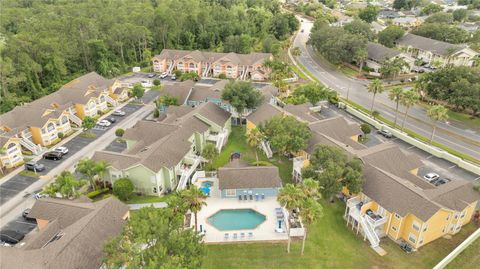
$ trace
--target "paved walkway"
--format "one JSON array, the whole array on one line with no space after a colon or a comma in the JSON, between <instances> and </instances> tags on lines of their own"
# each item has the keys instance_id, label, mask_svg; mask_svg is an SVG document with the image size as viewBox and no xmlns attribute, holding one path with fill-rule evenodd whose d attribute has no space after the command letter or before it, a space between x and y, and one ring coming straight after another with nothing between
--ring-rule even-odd
<instances>
[{"instance_id":1,"label":"paved walkway","mask_svg":"<svg viewBox=\"0 0 480 269\"><path fill-rule=\"evenodd\" d=\"M156 203L151 203L133 204L128 204L130 210L138 210L142 208L147 207L153 206L155 208L163 208L167 207L167 203L163 202L160 202Z\"/></svg>"}]
</instances>

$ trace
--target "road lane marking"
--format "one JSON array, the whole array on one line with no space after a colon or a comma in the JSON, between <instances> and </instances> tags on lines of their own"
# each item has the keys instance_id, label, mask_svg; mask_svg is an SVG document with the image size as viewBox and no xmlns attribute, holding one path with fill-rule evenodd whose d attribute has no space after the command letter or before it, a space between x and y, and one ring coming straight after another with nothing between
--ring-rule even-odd
<instances>
[{"instance_id":1,"label":"road lane marking","mask_svg":"<svg viewBox=\"0 0 480 269\"><path fill-rule=\"evenodd\" d=\"M452 165L452 166L447 169L451 169L457 166L458 165Z\"/></svg>"},{"instance_id":2,"label":"road lane marking","mask_svg":"<svg viewBox=\"0 0 480 269\"><path fill-rule=\"evenodd\" d=\"M409 150L415 147L416 146L411 145L413 146L408 147L407 150Z\"/></svg>"}]
</instances>

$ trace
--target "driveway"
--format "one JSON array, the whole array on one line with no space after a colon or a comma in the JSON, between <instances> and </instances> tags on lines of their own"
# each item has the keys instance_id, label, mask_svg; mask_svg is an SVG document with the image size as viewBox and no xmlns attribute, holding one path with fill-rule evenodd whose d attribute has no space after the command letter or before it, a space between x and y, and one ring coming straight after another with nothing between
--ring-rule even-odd
<instances>
[{"instance_id":1,"label":"driveway","mask_svg":"<svg viewBox=\"0 0 480 269\"><path fill-rule=\"evenodd\" d=\"M36 228L37 225L36 220L28 220L24 219L20 214L20 216L4 225L1 230L3 231L6 230L11 230L16 231L24 235L26 235Z\"/></svg>"}]
</instances>

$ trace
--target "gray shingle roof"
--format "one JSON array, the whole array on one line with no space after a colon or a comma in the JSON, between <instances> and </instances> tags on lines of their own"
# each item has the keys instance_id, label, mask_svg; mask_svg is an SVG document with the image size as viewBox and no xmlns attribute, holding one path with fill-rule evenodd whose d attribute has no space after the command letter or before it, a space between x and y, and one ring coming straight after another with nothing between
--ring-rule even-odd
<instances>
[{"instance_id":1,"label":"gray shingle roof","mask_svg":"<svg viewBox=\"0 0 480 269\"><path fill-rule=\"evenodd\" d=\"M287 104L283 109L287 112L291 114L301 120L309 123L319 121L320 119L319 115L315 112L314 112L309 109L313 106L307 103L303 104L297 105L290 104Z\"/></svg>"},{"instance_id":2,"label":"gray shingle roof","mask_svg":"<svg viewBox=\"0 0 480 269\"><path fill-rule=\"evenodd\" d=\"M65 227L60 226L58 219L53 221L43 230L28 244L22 248L0 248L0 268L67 269L90 268L98 268L102 265L103 245L105 241L120 233L125 222L124 218L128 212L128 207L113 197L107 199L91 204L93 205L89 212L85 215L77 218L73 223ZM57 233L61 231L64 235L59 239L47 244L47 242L51 239L50 235ZM72 208L74 211L76 206L72 204ZM63 213L68 213L68 210L64 210ZM54 203L50 201L50 206ZM46 211L52 211L47 208ZM42 243L40 239L44 240Z\"/></svg>"},{"instance_id":3,"label":"gray shingle roof","mask_svg":"<svg viewBox=\"0 0 480 269\"><path fill-rule=\"evenodd\" d=\"M279 174L278 168L275 166L250 166L246 167L223 167L218 169L219 188L222 190L226 189L259 188L280 188L282 184Z\"/></svg>"},{"instance_id":4,"label":"gray shingle roof","mask_svg":"<svg viewBox=\"0 0 480 269\"><path fill-rule=\"evenodd\" d=\"M185 104L194 85L194 81L190 80L186 80L186 81L181 82L170 85L166 85L162 90L159 96L163 96L167 95L172 96L177 98L178 100L179 105Z\"/></svg>"},{"instance_id":5,"label":"gray shingle roof","mask_svg":"<svg viewBox=\"0 0 480 269\"><path fill-rule=\"evenodd\" d=\"M247 116L247 120L253 123L258 126L259 124L272 118L277 115L282 115L283 111L279 108L275 106L268 103L265 103L256 108L256 110L249 115Z\"/></svg>"},{"instance_id":6,"label":"gray shingle roof","mask_svg":"<svg viewBox=\"0 0 480 269\"><path fill-rule=\"evenodd\" d=\"M352 136L361 135L362 132L358 124L354 123L352 124L347 122L344 117L338 116L340 117L336 117L318 121L308 124L311 131L324 135L332 139L355 149L362 149L365 147L363 145L351 139Z\"/></svg>"},{"instance_id":7,"label":"gray shingle roof","mask_svg":"<svg viewBox=\"0 0 480 269\"><path fill-rule=\"evenodd\" d=\"M368 58L377 62L382 62L389 59L394 57L400 54L401 52L394 49L389 48L377 43L369 42L368 41L367 48L368 54Z\"/></svg>"},{"instance_id":8,"label":"gray shingle roof","mask_svg":"<svg viewBox=\"0 0 480 269\"><path fill-rule=\"evenodd\" d=\"M464 45L458 45L432 39L412 34L408 33L398 40L396 43L405 46L409 46L420 49L426 51L430 51L435 54L441 55L445 55L451 52L455 52L464 48Z\"/></svg>"}]
</instances>

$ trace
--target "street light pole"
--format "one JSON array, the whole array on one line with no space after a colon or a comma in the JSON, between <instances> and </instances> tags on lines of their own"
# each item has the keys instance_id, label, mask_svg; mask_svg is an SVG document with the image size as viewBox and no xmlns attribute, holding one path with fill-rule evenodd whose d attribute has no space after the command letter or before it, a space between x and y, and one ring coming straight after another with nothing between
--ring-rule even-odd
<instances>
[{"instance_id":1,"label":"street light pole","mask_svg":"<svg viewBox=\"0 0 480 269\"><path fill-rule=\"evenodd\" d=\"M346 98L347 102L349 101L349 97L350 85L347 87L347 94Z\"/></svg>"}]
</instances>

